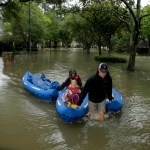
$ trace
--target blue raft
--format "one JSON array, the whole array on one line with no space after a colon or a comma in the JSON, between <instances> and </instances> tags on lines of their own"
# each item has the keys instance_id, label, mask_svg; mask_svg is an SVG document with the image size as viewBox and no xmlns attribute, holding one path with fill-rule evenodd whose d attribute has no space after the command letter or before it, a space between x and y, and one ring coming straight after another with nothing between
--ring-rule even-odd
<instances>
[{"instance_id":1,"label":"blue raft","mask_svg":"<svg viewBox=\"0 0 150 150\"><path fill-rule=\"evenodd\" d=\"M33 75L31 72L27 71L24 75L22 79L22 83L25 88L30 92L32 93L40 99L44 101L45 101L49 102L57 99L59 93L57 89L57 88L59 85L60 84L56 81L52 82L47 78L45 76L43 73L41 73Z\"/></svg>"},{"instance_id":2,"label":"blue raft","mask_svg":"<svg viewBox=\"0 0 150 150\"><path fill-rule=\"evenodd\" d=\"M64 90L60 91L59 95L56 101L56 110L58 113L58 114L63 121L66 122L75 122L79 120L80 119L85 116L85 115L88 111L88 96L86 96L83 102L80 107L75 108L69 107L66 106L66 102L65 104L62 100L62 97L65 92L65 88Z\"/></svg>"},{"instance_id":3,"label":"blue raft","mask_svg":"<svg viewBox=\"0 0 150 150\"><path fill-rule=\"evenodd\" d=\"M112 90L112 94L113 94L114 99L111 103L107 98L106 101L106 110L112 112L119 112L117 111L121 110L121 108L122 108L124 104L124 99L123 101L122 97L118 91L113 88Z\"/></svg>"},{"instance_id":4,"label":"blue raft","mask_svg":"<svg viewBox=\"0 0 150 150\"><path fill-rule=\"evenodd\" d=\"M65 105L67 104L62 101L62 97L65 92L65 88L64 90L60 91L59 95L56 101L56 109L58 113L58 114L63 121L66 122L75 122L85 116L88 111L88 93L81 105L81 107L74 108L70 107L68 107ZM114 98L114 99L111 103L107 98L106 101L106 110L110 112L115 112L120 111L124 104L124 102L120 94L113 88L112 91Z\"/></svg>"}]
</instances>

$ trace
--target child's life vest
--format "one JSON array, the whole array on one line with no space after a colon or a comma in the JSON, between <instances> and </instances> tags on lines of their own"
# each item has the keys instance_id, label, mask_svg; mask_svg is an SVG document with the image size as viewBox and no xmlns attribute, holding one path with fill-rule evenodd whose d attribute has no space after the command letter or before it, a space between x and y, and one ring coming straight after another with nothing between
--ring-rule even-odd
<instances>
[{"instance_id":1,"label":"child's life vest","mask_svg":"<svg viewBox=\"0 0 150 150\"><path fill-rule=\"evenodd\" d=\"M77 103L79 101L80 87L81 86L72 87L70 84L68 87L68 100L72 103Z\"/></svg>"}]
</instances>

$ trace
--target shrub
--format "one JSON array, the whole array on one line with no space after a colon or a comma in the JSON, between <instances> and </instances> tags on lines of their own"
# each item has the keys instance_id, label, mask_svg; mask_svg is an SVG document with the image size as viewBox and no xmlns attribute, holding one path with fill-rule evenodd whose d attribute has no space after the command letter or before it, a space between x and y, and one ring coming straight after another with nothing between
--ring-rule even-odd
<instances>
[{"instance_id":1,"label":"shrub","mask_svg":"<svg viewBox=\"0 0 150 150\"><path fill-rule=\"evenodd\" d=\"M114 56L116 57L112 56L95 56L95 60L97 61L106 62L110 62L121 63L125 63L128 61L124 58L118 57Z\"/></svg>"}]
</instances>

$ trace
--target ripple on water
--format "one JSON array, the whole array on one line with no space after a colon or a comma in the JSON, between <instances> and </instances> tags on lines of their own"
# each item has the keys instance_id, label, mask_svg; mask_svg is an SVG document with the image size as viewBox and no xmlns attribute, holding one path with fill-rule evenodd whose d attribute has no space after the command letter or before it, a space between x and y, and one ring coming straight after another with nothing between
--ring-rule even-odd
<instances>
[{"instance_id":1,"label":"ripple on water","mask_svg":"<svg viewBox=\"0 0 150 150\"><path fill-rule=\"evenodd\" d=\"M147 72L141 72L140 79L141 80L146 81L150 81L150 74Z\"/></svg>"},{"instance_id":2,"label":"ripple on water","mask_svg":"<svg viewBox=\"0 0 150 150\"><path fill-rule=\"evenodd\" d=\"M48 150L73 149L80 150L78 149L88 150L92 149L101 150L138 150L149 150L150 132L149 128L150 122L150 109L149 83L150 79L148 67L149 65L149 59L141 57L136 64L136 72L130 74L125 71L126 65L118 64L110 64L110 71L116 87L122 95L125 103L121 114L118 114L109 118L102 124L97 121L90 121L86 118L77 123L68 125L69 124L62 123L55 110L55 105L41 102L31 94L21 88L20 80L26 70L31 70L33 74L43 71L47 77L53 81L57 79L60 83L64 81L68 75L68 70L71 66L75 66L79 71L82 81L86 81L89 76L94 73L98 62L93 61L93 56L98 53L88 55L82 54L76 55L74 52L62 53L59 50L59 53L52 52L50 57L40 57L43 55L24 55L16 57L16 63L9 67L4 68L1 57L0 59L0 99L1 109L0 113L1 115L0 120L1 138L0 143L1 143L7 146L10 142L11 147L15 149L29 149ZM145 61L140 64L139 61ZM142 65L146 62L146 65ZM20 63L22 67L20 69Z\"/></svg>"},{"instance_id":3,"label":"ripple on water","mask_svg":"<svg viewBox=\"0 0 150 150\"><path fill-rule=\"evenodd\" d=\"M106 147L108 147L105 149L109 149L110 148L112 150L119 149L120 146L120 149L129 150L127 149L137 150L137 147L142 150L143 149L148 150L150 145L149 140L150 142L150 131L149 127L150 121L150 113L149 104L146 103L150 100L149 98L145 98L140 95L136 94L132 94L127 97L126 95L125 107L124 105L123 110L123 111L121 115L121 118L116 119L118 118L109 119L107 122L107 134L108 142Z\"/></svg>"},{"instance_id":4,"label":"ripple on water","mask_svg":"<svg viewBox=\"0 0 150 150\"><path fill-rule=\"evenodd\" d=\"M2 88L7 85L8 81L10 81L10 77L6 76L2 74L0 74L0 87L2 87Z\"/></svg>"},{"instance_id":5,"label":"ripple on water","mask_svg":"<svg viewBox=\"0 0 150 150\"><path fill-rule=\"evenodd\" d=\"M126 115L126 120L129 125L133 127L137 127L142 128L145 126L150 115L150 110L148 109L146 109L150 106L145 103L147 101L147 97L146 100L144 97L138 96L131 96L129 99L128 105L129 107L127 108Z\"/></svg>"}]
</instances>

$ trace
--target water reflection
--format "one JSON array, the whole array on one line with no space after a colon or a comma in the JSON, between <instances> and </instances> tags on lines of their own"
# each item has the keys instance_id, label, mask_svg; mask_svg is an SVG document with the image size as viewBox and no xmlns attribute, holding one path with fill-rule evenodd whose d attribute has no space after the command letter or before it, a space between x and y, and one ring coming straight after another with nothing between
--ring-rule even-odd
<instances>
[{"instance_id":1,"label":"water reflection","mask_svg":"<svg viewBox=\"0 0 150 150\"><path fill-rule=\"evenodd\" d=\"M4 75L3 72L3 66L4 66L2 58L0 58L0 87L4 87L7 83L7 80L11 79L9 77Z\"/></svg>"}]
</instances>

